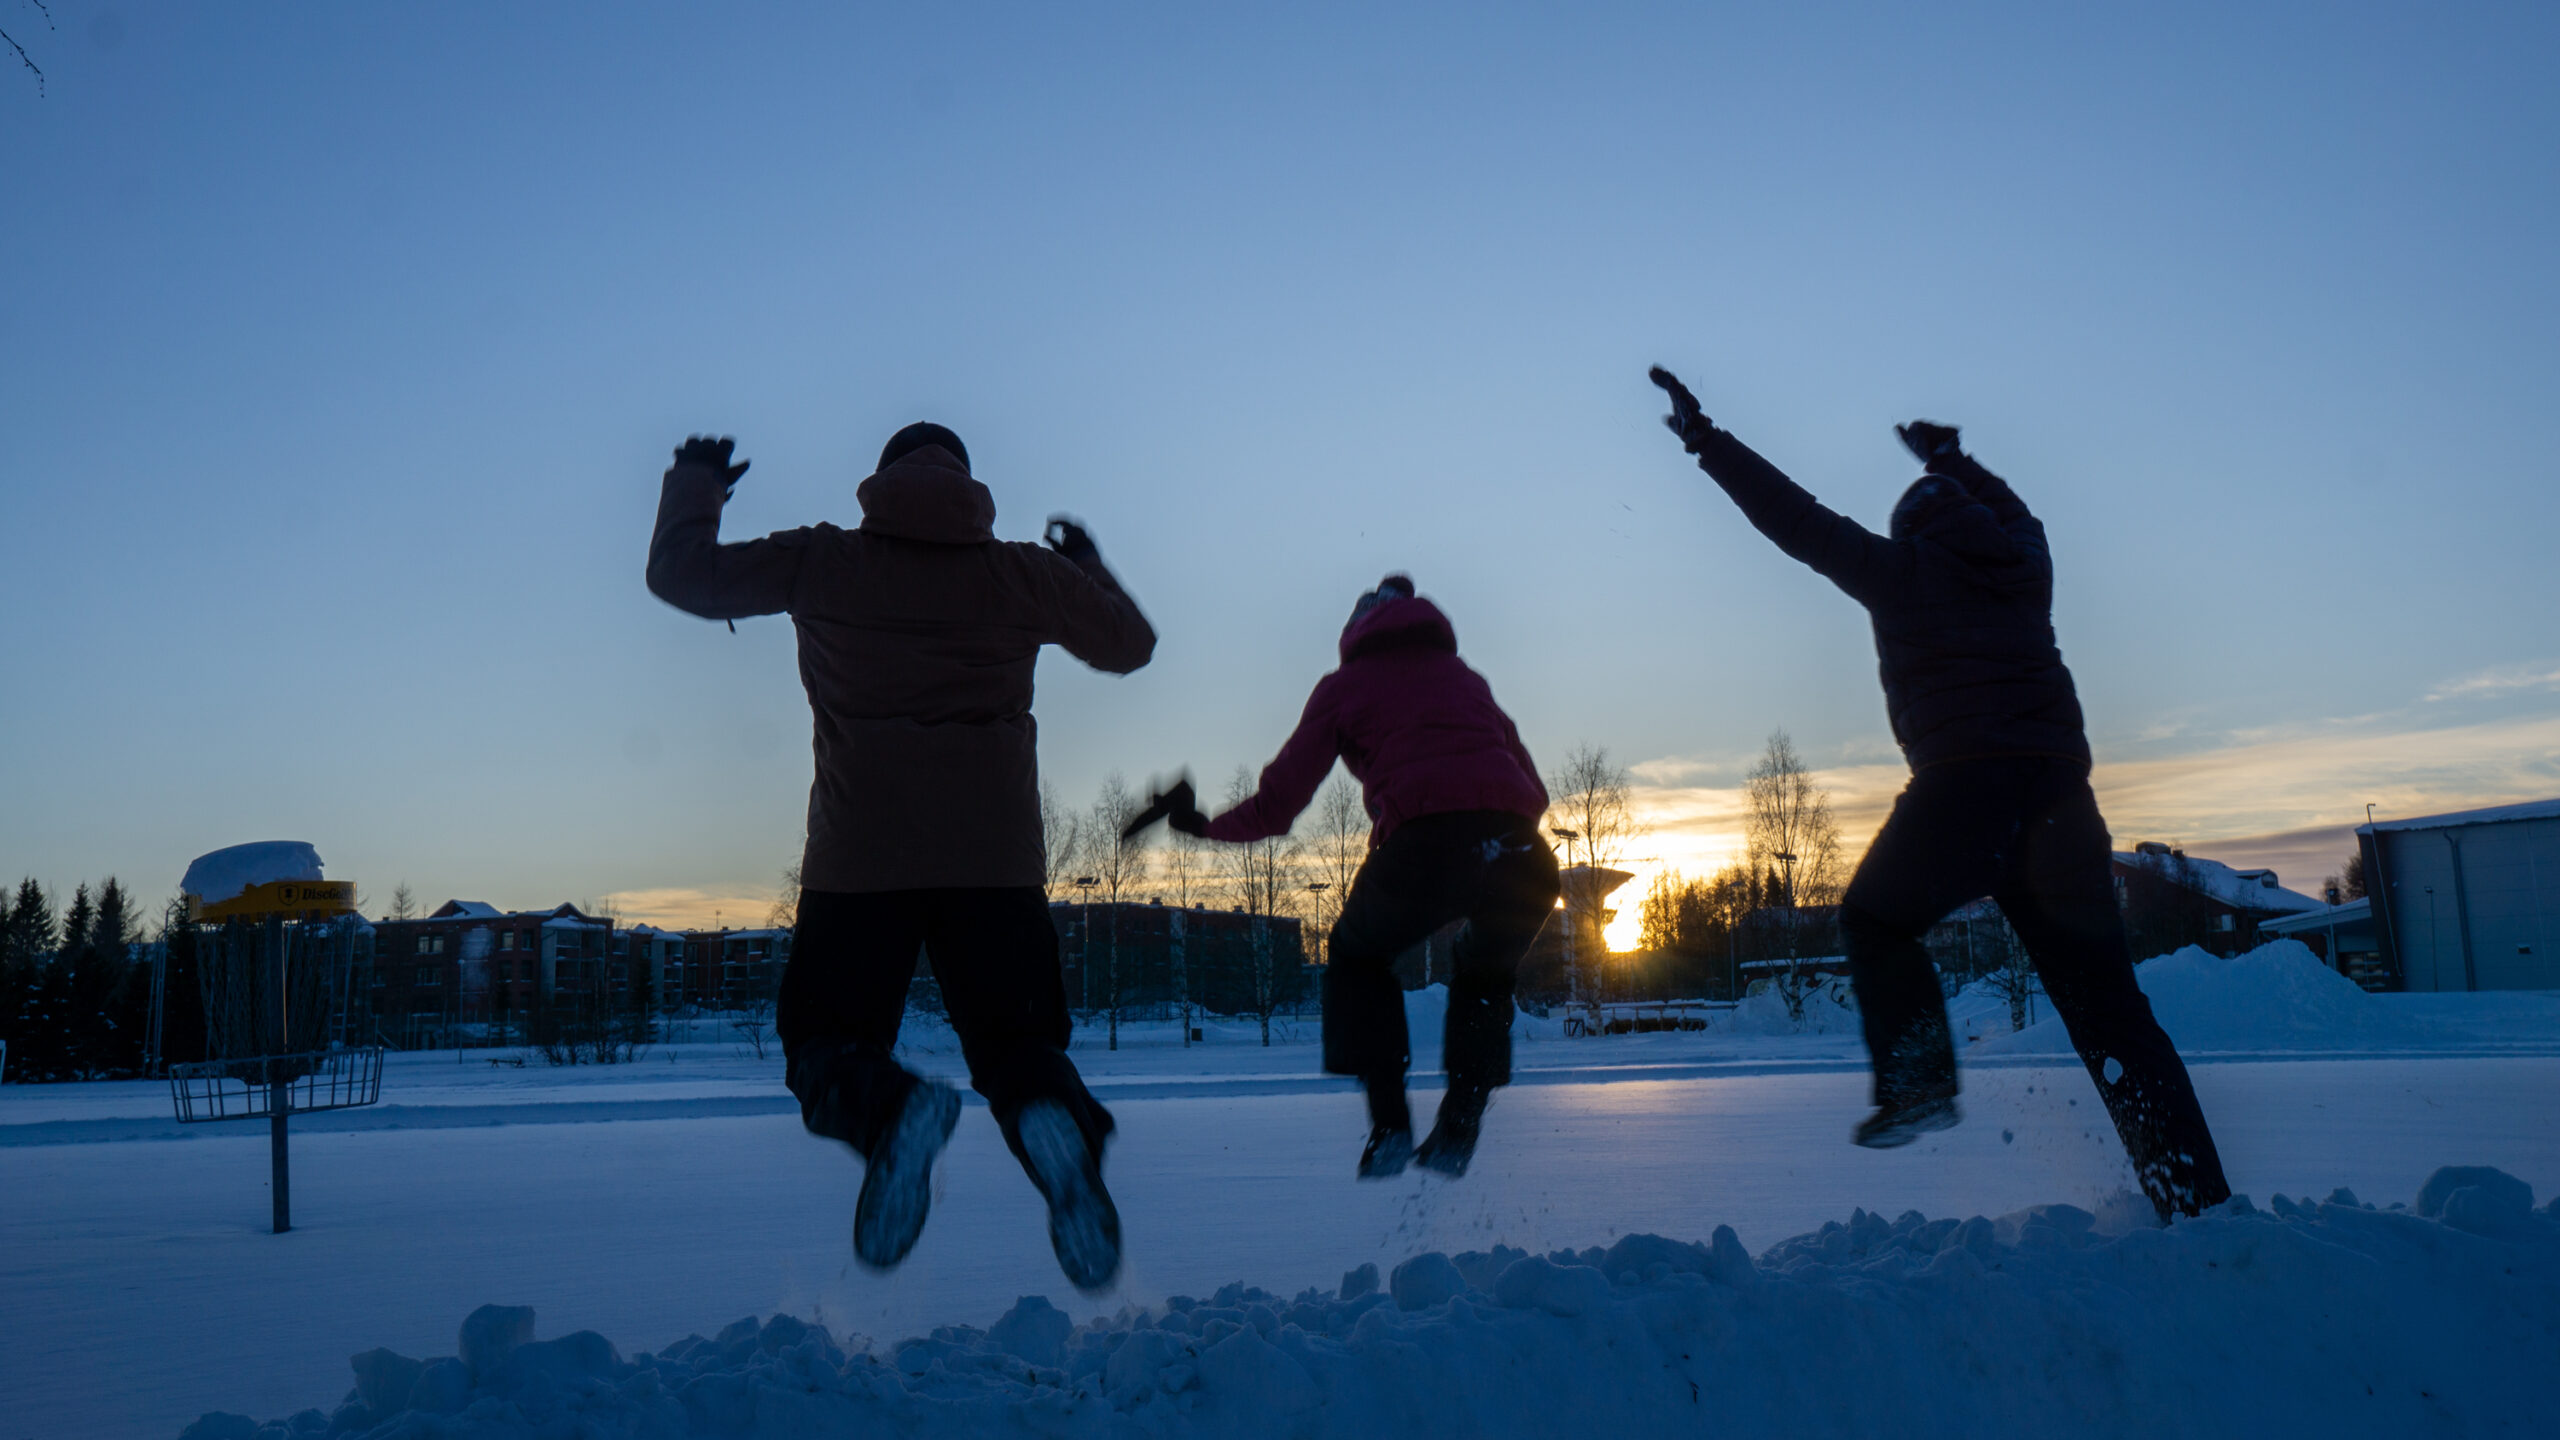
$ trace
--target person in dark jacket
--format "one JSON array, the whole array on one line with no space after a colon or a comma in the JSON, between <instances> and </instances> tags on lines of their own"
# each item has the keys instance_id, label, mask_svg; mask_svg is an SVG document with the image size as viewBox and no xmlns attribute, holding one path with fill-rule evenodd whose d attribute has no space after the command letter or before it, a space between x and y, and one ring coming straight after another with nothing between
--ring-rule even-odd
<instances>
[{"instance_id":1,"label":"person in dark jacket","mask_svg":"<svg viewBox=\"0 0 2560 1440\"><path fill-rule=\"evenodd\" d=\"M1451 622L1400 573L1361 597L1338 642L1341 666L1318 682L1291 737L1262 772L1257 792L1211 820L1197 810L1187 779L1162 796L1130 827L1135 831L1166 815L1177 830L1240 844L1286 833L1338 759L1361 784L1372 824L1371 847L1332 930L1323 982L1323 1068L1362 1080L1372 1127L1358 1170L1364 1179L1392 1176L1413 1160L1453 1177L1468 1168L1492 1090L1510 1082L1512 1000L1518 964L1553 910L1559 891L1557 861L1538 830L1549 799L1532 760L1485 680L1459 657ZM1461 920L1443 1034L1448 1083L1432 1134L1416 1150L1405 1088L1411 1045L1394 959L1444 925Z\"/></svg>"},{"instance_id":2,"label":"person in dark jacket","mask_svg":"<svg viewBox=\"0 0 2560 1440\"><path fill-rule=\"evenodd\" d=\"M824 523L729 545L717 539L722 506L746 464L730 464L731 440L689 439L666 474L647 566L648 589L671 605L711 620L789 613L797 630L800 674L812 709L815 761L794 949L782 981L775 1022L808 1130L849 1144L867 1163L853 1228L856 1255L875 1268L898 1264L920 1233L931 1196L930 1169L958 1116L958 1095L891 1058L919 950L929 953L975 1087L1050 1207L1052 1240L1065 1271L1082 1288L1106 1286L1118 1267L1118 1222L1099 1171L1112 1117L1087 1091L1066 1052L1070 1036L1055 930L1047 912L1032 700L1035 661L1053 642L1093 667L1123 675L1149 663L1156 636L1078 523L1052 520L1049 548L993 538L994 501L952 431L922 422L897 432L855 494L864 518L853 531Z\"/></svg>"},{"instance_id":3,"label":"person in dark jacket","mask_svg":"<svg viewBox=\"0 0 2560 1440\"><path fill-rule=\"evenodd\" d=\"M1874 1074L1874 1113L1856 1129L1858 1144L1887 1148L1957 1123L1958 1078L1943 997L1920 937L1950 910L1988 893L2020 937L2114 1121L2140 1183L2162 1216L2195 1213L2230 1196L2216 1148L2184 1065L2137 984L2113 888L2108 833L2089 782L2090 756L2079 702L2051 623L2052 567L2043 527L2009 486L1962 450L1956 429L1917 420L1897 432L1926 470L1901 498L1882 537L1831 510L1706 416L1677 377L1657 367L1651 376L1674 401L1667 424L1758 530L1869 609L1892 728L1914 774L1848 886L1839 918Z\"/></svg>"}]
</instances>

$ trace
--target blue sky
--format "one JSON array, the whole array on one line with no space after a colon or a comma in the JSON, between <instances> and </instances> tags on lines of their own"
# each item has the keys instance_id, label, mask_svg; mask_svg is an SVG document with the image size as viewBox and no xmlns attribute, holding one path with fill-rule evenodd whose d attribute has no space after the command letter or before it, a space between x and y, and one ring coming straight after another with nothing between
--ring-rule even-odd
<instances>
[{"instance_id":1,"label":"blue sky","mask_svg":"<svg viewBox=\"0 0 2560 1440\"><path fill-rule=\"evenodd\" d=\"M1707 864L1732 834L1732 788L1766 733L1783 725L1831 781L1855 845L1899 782L1861 612L1759 539L1657 426L1647 363L1677 367L1723 421L1834 505L1877 525L1911 472L1889 426L1918 414L1956 422L2052 527L2062 642L2079 678L2119 839L2173 838L2310 883L2348 820L2560 792L2559 489L2547 480L2560 133L2549 7L1712 7L211 7L0 2L49 79L0 75L0 499L0 874L171 888L189 856L243 838L305 837L379 904L393 885L522 905L622 893L634 918L750 908L796 851L810 761L787 621L708 625L662 607L639 582L659 471L689 430L732 432L755 463L730 510L731 535L856 516L851 489L891 428L927 416L961 431L1014 539L1060 508L1083 515L1164 636L1154 666L1127 681L1042 662L1044 766L1072 800L1106 774L1259 764L1284 736L1354 594L1390 567L1412 571L1548 761L1587 740L1636 765L1664 863Z\"/></svg>"}]
</instances>

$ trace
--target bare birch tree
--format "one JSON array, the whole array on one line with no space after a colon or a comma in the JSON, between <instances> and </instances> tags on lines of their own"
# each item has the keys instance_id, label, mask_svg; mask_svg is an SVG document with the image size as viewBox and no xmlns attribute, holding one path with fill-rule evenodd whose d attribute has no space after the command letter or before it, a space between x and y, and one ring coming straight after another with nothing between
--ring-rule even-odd
<instances>
[{"instance_id":1,"label":"bare birch tree","mask_svg":"<svg viewBox=\"0 0 2560 1440\"><path fill-rule=\"evenodd\" d=\"M1289 835L1221 848L1225 880L1238 909L1253 917L1250 927L1252 998L1260 1023L1262 1044L1267 1047L1280 993L1271 920L1288 912L1294 899L1296 872L1302 849ZM1255 780L1249 768L1239 765L1229 781L1226 803L1230 808L1255 792Z\"/></svg>"},{"instance_id":2,"label":"bare birch tree","mask_svg":"<svg viewBox=\"0 0 2560 1440\"><path fill-rule=\"evenodd\" d=\"M1312 900L1310 921L1320 938L1311 942L1310 959L1329 959L1330 923L1340 915L1359 869L1367 857L1370 823L1356 783L1346 774L1337 773L1318 795L1312 807L1313 831L1307 844L1306 866L1311 884L1324 887L1310 892ZM1311 951L1314 944L1327 946L1321 953Z\"/></svg>"},{"instance_id":3,"label":"bare birch tree","mask_svg":"<svg viewBox=\"0 0 2560 1440\"><path fill-rule=\"evenodd\" d=\"M1044 850L1044 890L1052 898L1077 875L1077 867L1082 859L1085 834L1083 817L1063 803L1050 783L1044 778L1040 784L1039 798Z\"/></svg>"},{"instance_id":4,"label":"bare birch tree","mask_svg":"<svg viewBox=\"0 0 2560 1440\"><path fill-rule=\"evenodd\" d=\"M1569 875L1563 894L1567 909L1567 978L1569 992L1578 1000L1586 988L1596 1000L1606 949L1600 903L1605 893L1593 872L1615 868L1626 857L1629 847L1646 832L1632 814L1630 772L1612 761L1606 748L1586 743L1575 748L1547 779L1550 801L1547 823L1563 845ZM1579 876L1569 874L1576 865L1584 868Z\"/></svg>"},{"instance_id":5,"label":"bare birch tree","mask_svg":"<svg viewBox=\"0 0 2560 1440\"><path fill-rule=\"evenodd\" d=\"M768 912L767 923L770 928L789 930L796 928L802 890L801 863L795 860L782 869L776 897Z\"/></svg>"},{"instance_id":6,"label":"bare birch tree","mask_svg":"<svg viewBox=\"0 0 2560 1440\"><path fill-rule=\"evenodd\" d=\"M1199 894L1205 893L1212 875L1209 841L1166 827L1161 864L1162 877L1172 896L1175 914L1169 918L1171 975L1182 1045L1188 1048L1193 1032L1193 1007L1185 917Z\"/></svg>"},{"instance_id":7,"label":"bare birch tree","mask_svg":"<svg viewBox=\"0 0 2560 1440\"><path fill-rule=\"evenodd\" d=\"M1117 943L1117 908L1125 896L1144 884L1148 867L1148 835L1123 836L1123 826L1145 806L1145 800L1132 792L1120 772L1108 774L1085 822L1087 871L1105 893L1111 906L1106 959L1106 988L1108 1048L1116 1051L1123 990Z\"/></svg>"},{"instance_id":8,"label":"bare birch tree","mask_svg":"<svg viewBox=\"0 0 2560 1440\"><path fill-rule=\"evenodd\" d=\"M1762 754L1746 777L1746 855L1751 868L1771 882L1783 910L1784 946L1789 964L1780 970L1778 984L1791 1016L1798 1019L1813 982L1803 966L1800 919L1803 906L1835 904L1846 880L1838 827L1832 815L1827 792L1816 784L1785 730L1773 731Z\"/></svg>"},{"instance_id":9,"label":"bare birch tree","mask_svg":"<svg viewBox=\"0 0 2560 1440\"><path fill-rule=\"evenodd\" d=\"M45 73L24 47L4 29L0 29L0 45L6 45L21 62L23 68L34 75L38 83L40 99L44 96L46 89L46 78ZM29 0L44 21L48 32L55 29L49 9L44 0Z\"/></svg>"}]
</instances>

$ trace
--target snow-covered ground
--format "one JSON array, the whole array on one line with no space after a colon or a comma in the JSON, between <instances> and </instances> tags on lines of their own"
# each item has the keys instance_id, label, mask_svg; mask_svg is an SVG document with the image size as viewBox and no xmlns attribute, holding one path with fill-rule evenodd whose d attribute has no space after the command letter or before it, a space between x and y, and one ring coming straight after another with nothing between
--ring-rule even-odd
<instances>
[{"instance_id":1,"label":"snow-covered ground","mask_svg":"<svg viewBox=\"0 0 2560 1440\"><path fill-rule=\"evenodd\" d=\"M1865 1084L1854 1027L1787 1035L1743 1015L1711 1032L1565 1041L1524 1025L1520 1084L1498 1100L1478 1167L1465 1181L1353 1182L1362 1114L1347 1086L1315 1076L1312 1026L1267 1051L1233 1027L1186 1051L1167 1029L1125 1028L1118 1052L1080 1035L1077 1056L1122 1121L1109 1169L1130 1237L1124 1282L1100 1302L1074 1295L1047 1253L1037 1200L980 1109L963 1117L916 1255L887 1278L851 1265L845 1232L860 1171L840 1149L802 1136L774 1061L703 1044L604 1069L491 1066L483 1054L397 1057L380 1108L296 1124L294 1233L267 1235L263 1130L169 1125L161 1086L0 1087L0 1437L171 1437L202 1412L330 1412L354 1380L347 1357L378 1346L419 1360L457 1353L456 1325L484 1302L536 1307L542 1336L589 1330L663 1358L688 1334L722 1336L641 1370L575 1343L482 1376L523 1413L607 1377L618 1395L715 1375L672 1411L634 1398L610 1435L654 1414L711 1435L766 1385L753 1434L815 1434L777 1416L885 1415L913 1434L986 1433L1003 1422L1075 1433L1413 1433L1419 1397L1472 1391L1483 1433L1545 1433L1585 1423L1805 1433L2135 1431L2230 1433L2323 1426L2355 1433L2475 1433L2524 1412L2499 1366L2560 1343L2560 1247L2481 1183L2451 1224L2342 1206L2094 1238L2071 1213L1972 1229L1870 1220L1797 1243L1857 1214L1997 1217L2060 1202L2126 1227L2125 1168L2086 1079L2070 1056L1970 1047L1965 1125L1896 1153L1847 1146ZM2361 1013L2326 1029L2268 1015L2260 1046L2189 1046L2234 1184L2270 1213L2274 1194L2412 1201L2438 1165L2491 1165L2547 1196L2560 1189L2560 997L2356 997L2407 1025L2381 1036ZM2144 979L2175 1035L2177 988L2221 985L2235 1006L2267 988L2245 967L2189 974L2157 961ZM1345 1272L1440 1254L1407 1270L1399 1302L1343 1293ZM730 1321L781 1314L828 1329L824 1342L772 1324L723 1334ZM1707 1245L1594 1254L1638 1233ZM918 1063L955 1072L958 1057L923 1028ZM1836 1374L1845 1355L1875 1377L1859 1400ZM1901 1393L1908 1426L1860 1408ZM1171 1296L1202 1303L1163 1329Z\"/></svg>"}]
</instances>

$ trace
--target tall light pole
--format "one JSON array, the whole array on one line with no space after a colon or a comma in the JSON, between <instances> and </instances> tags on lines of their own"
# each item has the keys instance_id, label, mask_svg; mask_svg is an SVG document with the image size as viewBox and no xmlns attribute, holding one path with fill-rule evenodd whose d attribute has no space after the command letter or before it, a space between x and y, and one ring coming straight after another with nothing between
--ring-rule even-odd
<instances>
[{"instance_id":1,"label":"tall light pole","mask_svg":"<svg viewBox=\"0 0 2560 1440\"><path fill-rule=\"evenodd\" d=\"M1782 863L1784 871L1785 904L1789 915L1788 923L1790 935L1790 954L1793 959L1796 946L1796 898L1792 870L1798 856L1789 852L1773 852L1773 857Z\"/></svg>"},{"instance_id":2,"label":"tall light pole","mask_svg":"<svg viewBox=\"0 0 2560 1440\"><path fill-rule=\"evenodd\" d=\"M1080 904L1080 924L1083 942L1079 966L1083 1005L1088 1011L1092 1008L1090 954L1091 931L1090 916L1090 893L1101 883L1096 876L1079 876L1070 883L1082 893Z\"/></svg>"},{"instance_id":3,"label":"tall light pole","mask_svg":"<svg viewBox=\"0 0 2560 1440\"><path fill-rule=\"evenodd\" d=\"M1564 966L1568 983L1568 1009L1579 1003L1578 944L1575 903L1569 882L1562 896L1565 909L1564 946ZM1572 871L1571 852L1573 842L1581 838L1580 831L1563 827L1552 827L1552 833L1565 844L1567 874Z\"/></svg>"}]
</instances>

